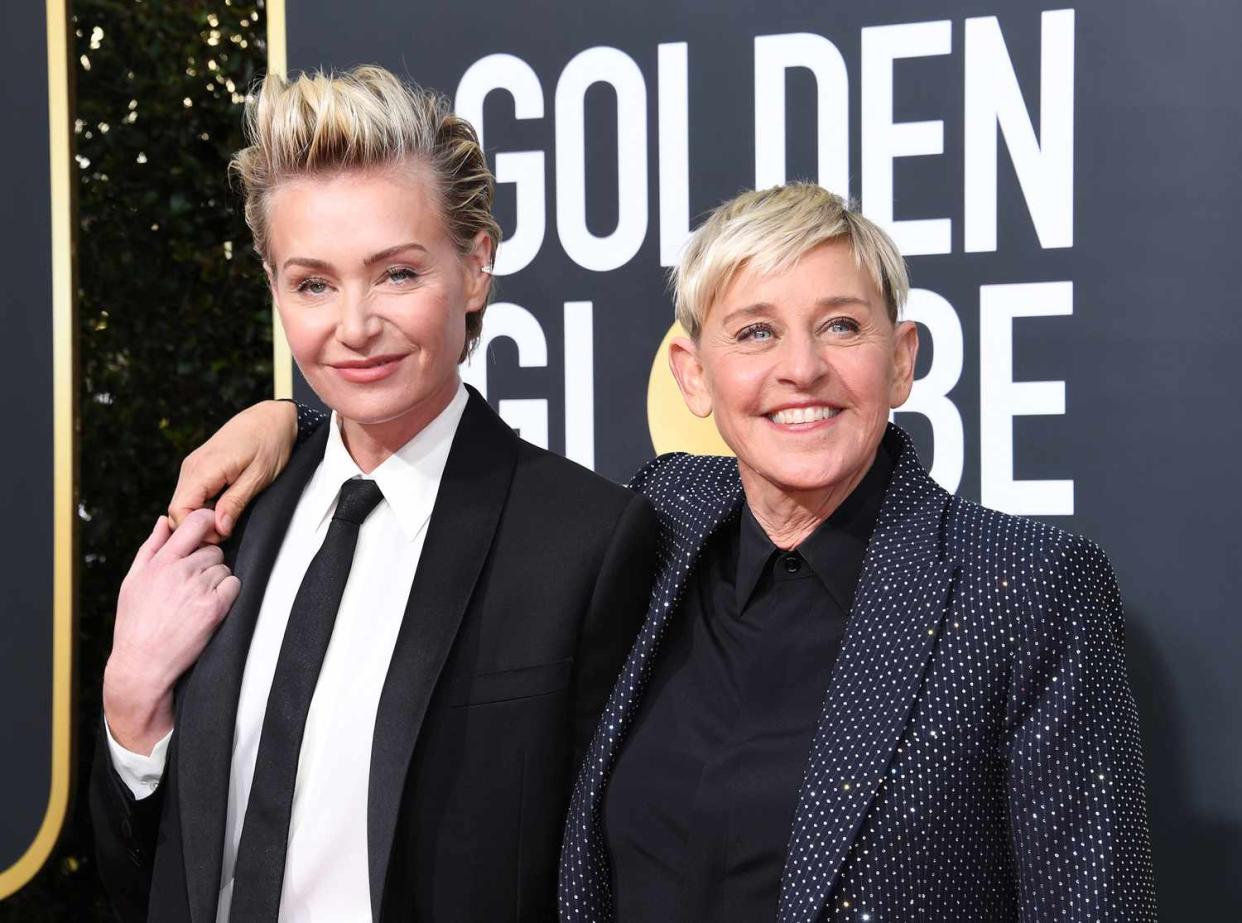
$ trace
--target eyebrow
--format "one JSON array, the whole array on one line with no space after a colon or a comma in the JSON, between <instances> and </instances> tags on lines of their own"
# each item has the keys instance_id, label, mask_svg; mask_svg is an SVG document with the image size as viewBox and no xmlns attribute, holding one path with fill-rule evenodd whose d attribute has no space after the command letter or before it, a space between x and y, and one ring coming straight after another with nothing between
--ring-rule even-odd
<instances>
[{"instance_id":1,"label":"eyebrow","mask_svg":"<svg viewBox=\"0 0 1242 923\"><path fill-rule=\"evenodd\" d=\"M370 256L364 261L364 265L369 267L377 263L383 262L407 250L417 250L427 254L427 248L416 242L408 242L391 247Z\"/></svg>"},{"instance_id":2,"label":"eyebrow","mask_svg":"<svg viewBox=\"0 0 1242 923\"><path fill-rule=\"evenodd\" d=\"M765 314L774 310L774 305L768 302L758 302L729 312L722 320L722 324L728 325L737 320ZM835 295L817 299L816 306L822 308L828 308L852 305L868 306L869 302L862 297L851 295Z\"/></svg>"},{"instance_id":3,"label":"eyebrow","mask_svg":"<svg viewBox=\"0 0 1242 923\"><path fill-rule=\"evenodd\" d=\"M408 242L391 247L367 257L364 261L364 265L368 267L388 260L400 253L409 250L417 250L427 254L427 248L416 242ZM291 266L300 266L317 271L327 272L332 270L331 264L325 261L306 257L291 257L284 262L283 268L287 269Z\"/></svg>"}]
</instances>

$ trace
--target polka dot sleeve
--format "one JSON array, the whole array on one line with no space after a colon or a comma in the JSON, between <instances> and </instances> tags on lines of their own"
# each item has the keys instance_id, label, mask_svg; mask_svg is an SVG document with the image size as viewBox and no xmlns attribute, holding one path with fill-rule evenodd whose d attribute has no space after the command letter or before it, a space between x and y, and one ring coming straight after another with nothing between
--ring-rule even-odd
<instances>
[{"instance_id":1,"label":"polka dot sleeve","mask_svg":"<svg viewBox=\"0 0 1242 923\"><path fill-rule=\"evenodd\" d=\"M300 447L318 427L329 419L329 415L323 411L290 399L282 399L294 404L297 412L298 433L294 448Z\"/></svg>"},{"instance_id":2,"label":"polka dot sleeve","mask_svg":"<svg viewBox=\"0 0 1242 923\"><path fill-rule=\"evenodd\" d=\"M1125 671L1120 597L1111 566L1100 549L1089 540L1063 535L1036 556L1029 590L1037 617L1031 624L1030 636L1016 649L1008 706L1008 792L1011 844L1018 872L1021 920L1070 919L1113 921L1155 921L1156 915L1137 712Z\"/></svg>"}]
</instances>

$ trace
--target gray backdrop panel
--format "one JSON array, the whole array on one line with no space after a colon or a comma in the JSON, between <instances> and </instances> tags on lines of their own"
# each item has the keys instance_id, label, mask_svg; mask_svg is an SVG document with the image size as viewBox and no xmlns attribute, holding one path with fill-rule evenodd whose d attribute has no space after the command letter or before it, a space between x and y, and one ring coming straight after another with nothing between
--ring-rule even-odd
<instances>
[{"instance_id":1,"label":"gray backdrop panel","mask_svg":"<svg viewBox=\"0 0 1242 923\"><path fill-rule=\"evenodd\" d=\"M979 499L983 466L996 463L981 447L980 404L995 397L980 385L980 285L1072 281L1072 315L1018 319L1012 326L1014 380L1065 382L1065 413L1014 419L1014 477L1073 479L1073 514L1045 517L1102 543L1116 566L1128 607L1131 672L1143 715L1161 910L1169 920L1242 918L1242 712L1235 704L1242 695L1239 544L1234 527L1242 505L1232 469L1242 438L1231 390L1242 331L1232 272L1242 231L1242 193L1235 177L1242 108L1236 38L1242 31L1242 7L1201 0L1129 4L1114 0L1077 7L1073 20L1073 246L1043 248L1004 141L999 144L996 251L964 252L965 20L996 16L1033 125L1039 126L1041 11L1062 7L1014 0L840 4L731 0L706 6L689 0L446 4L356 0L347 15L329 0L289 0L288 37L291 69L378 62L452 95L467 68L489 54L515 54L533 68L542 89L544 117L517 121L509 93L492 92L483 107L488 152L545 151L546 234L533 263L499 280L501 299L522 305L537 319L548 345L547 364L520 368L514 343L497 339L488 358L490 400L546 399L549 446L565 450L563 302L592 301L596 469L621 481L651 454L645 398L652 357L672 318L660 266L657 91L659 44L687 42L690 222L755 179L754 37L806 31L830 39L844 58L849 80L850 194L861 194L860 175L871 167L861 149L862 29L948 19L951 51L894 63L892 105L896 121L943 120L943 155L901 158L893 166L896 217L952 219L950 252L910 258L913 284L947 298L961 321L965 364L950 397L962 419L964 464L958 491ZM554 98L558 80L571 57L598 44L622 50L639 66L646 89L648 152L648 231L634 257L609 273L583 269L557 240ZM585 92L586 223L602 236L618 223L616 95L600 83ZM817 178L815 83L804 69L787 75L787 175ZM900 413L929 463L935 454L932 426L920 415ZM516 221L514 186L501 184L497 211L508 234ZM937 346L926 328L922 374Z\"/></svg>"},{"instance_id":2,"label":"gray backdrop panel","mask_svg":"<svg viewBox=\"0 0 1242 923\"><path fill-rule=\"evenodd\" d=\"M0 870L8 868L25 852L42 822L47 805L51 768L53 481L52 323L49 153L45 6L41 3L0 4L0 108L8 123L8 142L0 153L4 182L0 248L5 257L4 285L0 286L0 326L7 341L0 367L0 416L6 430L4 477L0 483L0 509L5 525L0 534L0 750L11 757L0 761Z\"/></svg>"}]
</instances>

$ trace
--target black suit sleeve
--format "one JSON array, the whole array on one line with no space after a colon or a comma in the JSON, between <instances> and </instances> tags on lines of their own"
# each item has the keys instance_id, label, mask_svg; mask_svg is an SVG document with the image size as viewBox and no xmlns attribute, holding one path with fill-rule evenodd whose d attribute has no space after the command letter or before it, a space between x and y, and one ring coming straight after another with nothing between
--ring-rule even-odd
<instances>
[{"instance_id":1,"label":"black suit sleeve","mask_svg":"<svg viewBox=\"0 0 1242 923\"><path fill-rule=\"evenodd\" d=\"M169 747L164 776L156 791L141 800L135 798L114 768L101 716L97 729L97 740L89 787L89 801L99 872L118 917L126 923L146 921L155 848L168 772L174 755L175 736Z\"/></svg>"},{"instance_id":2,"label":"black suit sleeve","mask_svg":"<svg viewBox=\"0 0 1242 923\"><path fill-rule=\"evenodd\" d=\"M636 493L618 520L601 566L576 653L573 680L572 751L574 775L587 750L600 714L617 679L619 672L647 614L656 562L657 519L649 501Z\"/></svg>"},{"instance_id":3,"label":"black suit sleeve","mask_svg":"<svg viewBox=\"0 0 1242 923\"><path fill-rule=\"evenodd\" d=\"M97 727L97 738L89 785L89 804L99 872L118 918L126 923L142 923L147 920L156 845L159 839L164 802L173 786L170 774L177 755L179 710L174 705L174 727L166 754L163 776L154 792L142 799L136 799L115 768L107 742L107 735L102 714ZM232 535L222 546L225 564L232 568L250 517L251 507L243 513ZM174 702L178 699L184 675L174 689Z\"/></svg>"},{"instance_id":4,"label":"black suit sleeve","mask_svg":"<svg viewBox=\"0 0 1242 923\"><path fill-rule=\"evenodd\" d=\"M1072 537L1048 549L1032 576L1031 597L1036 616L1031 634L1018 646L1008 706L1008 785L1011 847L1017 868L1021 920L1025 923L1065 918L1110 921L1156 920L1142 757L1136 708L1125 670L1121 601L1111 566L1097 545Z\"/></svg>"}]
</instances>

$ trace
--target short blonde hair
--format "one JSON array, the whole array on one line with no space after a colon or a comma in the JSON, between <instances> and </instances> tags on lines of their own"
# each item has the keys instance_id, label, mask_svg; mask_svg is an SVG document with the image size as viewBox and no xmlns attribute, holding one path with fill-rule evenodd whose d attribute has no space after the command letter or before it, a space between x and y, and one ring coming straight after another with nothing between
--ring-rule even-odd
<instances>
[{"instance_id":1,"label":"short blonde hair","mask_svg":"<svg viewBox=\"0 0 1242 923\"><path fill-rule=\"evenodd\" d=\"M908 279L904 259L888 235L839 196L814 183L796 182L767 189L745 192L717 207L689 239L679 262L671 272L677 319L691 337L697 339L709 309L740 271L751 268L762 274L783 272L795 264L801 256L822 243L841 238L848 239L857 263L864 268L884 298L890 320L896 323L908 292Z\"/></svg>"},{"instance_id":2,"label":"short blonde hair","mask_svg":"<svg viewBox=\"0 0 1242 923\"><path fill-rule=\"evenodd\" d=\"M245 198L245 215L256 249L266 262L269 258L267 201L272 191L286 180L343 171L395 167L412 160L427 170L448 231L462 254L471 252L476 235L483 230L492 241L493 255L500 240L500 229L492 213L495 182L475 131L467 121L453 114L448 100L441 94L406 83L378 66L360 66L341 73L305 73L288 80L270 73L246 105L245 128L249 146L235 153L229 170L241 180ZM480 338L483 311L467 314L464 359Z\"/></svg>"}]
</instances>

